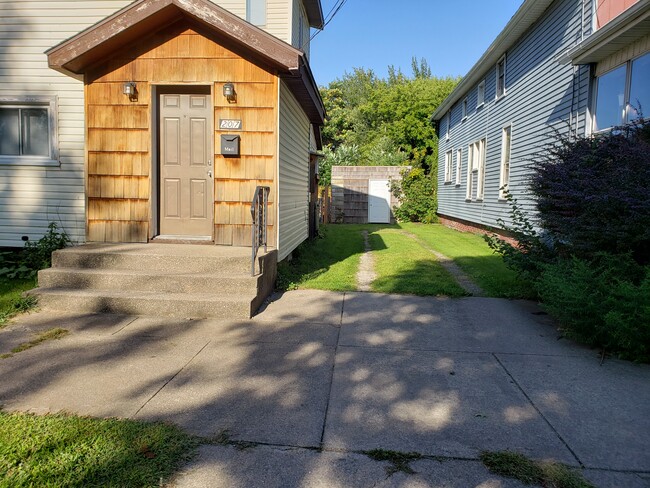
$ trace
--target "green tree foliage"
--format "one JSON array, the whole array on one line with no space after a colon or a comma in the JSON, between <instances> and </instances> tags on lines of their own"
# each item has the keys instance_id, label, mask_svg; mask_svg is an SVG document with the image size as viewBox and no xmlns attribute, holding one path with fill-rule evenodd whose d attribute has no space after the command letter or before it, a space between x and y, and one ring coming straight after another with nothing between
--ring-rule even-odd
<instances>
[{"instance_id":1,"label":"green tree foliage","mask_svg":"<svg viewBox=\"0 0 650 488\"><path fill-rule=\"evenodd\" d=\"M396 219L401 222L418 222L433 223L436 219L437 202L435 184L435 177L426 174L422 168L414 168L411 170L405 169L402 173L402 180L399 182L391 181L391 191L396 197L401 204L394 209Z\"/></svg>"},{"instance_id":2,"label":"green tree foliage","mask_svg":"<svg viewBox=\"0 0 650 488\"><path fill-rule=\"evenodd\" d=\"M340 151L349 152L349 147L358 147L359 158L353 161L341 156L336 159L356 165L394 165L407 164L424 169L426 174L437 172L437 138L430 117L439 104L448 96L458 82L458 78L436 78L431 76L431 70L425 59L412 58L413 77L408 77L390 66L388 79L379 78L372 70L357 68L320 90L327 113L323 135L324 144L334 153Z\"/></svg>"}]
</instances>

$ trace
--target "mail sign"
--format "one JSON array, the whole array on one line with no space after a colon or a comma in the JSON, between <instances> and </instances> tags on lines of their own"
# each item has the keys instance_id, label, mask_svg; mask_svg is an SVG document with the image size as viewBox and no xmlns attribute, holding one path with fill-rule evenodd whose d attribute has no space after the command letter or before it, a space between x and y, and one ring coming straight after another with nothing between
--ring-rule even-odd
<instances>
[{"instance_id":1,"label":"mail sign","mask_svg":"<svg viewBox=\"0 0 650 488\"><path fill-rule=\"evenodd\" d=\"M242 123L241 119L220 119L219 125L219 129L222 130L241 130L242 128Z\"/></svg>"}]
</instances>

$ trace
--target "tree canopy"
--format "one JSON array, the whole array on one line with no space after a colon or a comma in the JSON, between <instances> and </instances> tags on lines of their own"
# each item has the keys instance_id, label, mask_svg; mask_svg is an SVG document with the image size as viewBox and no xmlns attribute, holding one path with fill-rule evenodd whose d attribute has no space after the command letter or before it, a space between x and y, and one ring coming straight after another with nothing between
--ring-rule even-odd
<instances>
[{"instance_id":1,"label":"tree canopy","mask_svg":"<svg viewBox=\"0 0 650 488\"><path fill-rule=\"evenodd\" d=\"M387 79L380 78L370 69L358 68L320 89L327 113L323 134L324 143L326 147L324 160L321 169L321 180L328 185L331 165L400 165L407 164L423 170L426 175L437 171L437 137L429 117L459 82L459 78L439 78L431 76L431 70L425 59L412 58L412 76L408 77L390 66Z\"/></svg>"}]
</instances>

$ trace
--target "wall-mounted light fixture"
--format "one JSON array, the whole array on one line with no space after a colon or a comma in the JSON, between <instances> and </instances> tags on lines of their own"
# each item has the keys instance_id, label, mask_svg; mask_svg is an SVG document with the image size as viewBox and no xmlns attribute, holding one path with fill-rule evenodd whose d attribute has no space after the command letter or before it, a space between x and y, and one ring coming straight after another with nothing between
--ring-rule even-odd
<instances>
[{"instance_id":1,"label":"wall-mounted light fixture","mask_svg":"<svg viewBox=\"0 0 650 488\"><path fill-rule=\"evenodd\" d=\"M137 91L137 86L135 82L125 82L123 85L123 94L128 96L130 101L136 101L138 92Z\"/></svg>"},{"instance_id":2,"label":"wall-mounted light fixture","mask_svg":"<svg viewBox=\"0 0 650 488\"><path fill-rule=\"evenodd\" d=\"M230 82L224 84L223 89L223 94L230 103L232 103L236 102L237 98L237 97L235 89L234 84Z\"/></svg>"}]
</instances>

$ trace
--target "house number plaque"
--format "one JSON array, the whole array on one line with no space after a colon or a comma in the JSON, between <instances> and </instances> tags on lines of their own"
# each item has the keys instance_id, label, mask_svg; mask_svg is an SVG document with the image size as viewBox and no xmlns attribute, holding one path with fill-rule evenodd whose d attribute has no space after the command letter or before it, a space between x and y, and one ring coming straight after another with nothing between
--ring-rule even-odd
<instances>
[{"instance_id":1,"label":"house number plaque","mask_svg":"<svg viewBox=\"0 0 650 488\"><path fill-rule=\"evenodd\" d=\"M241 119L220 119L219 125L219 129L224 130L241 130L242 126L242 122Z\"/></svg>"}]
</instances>

